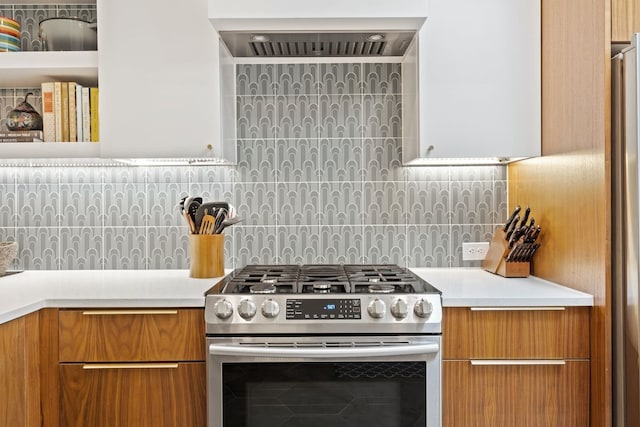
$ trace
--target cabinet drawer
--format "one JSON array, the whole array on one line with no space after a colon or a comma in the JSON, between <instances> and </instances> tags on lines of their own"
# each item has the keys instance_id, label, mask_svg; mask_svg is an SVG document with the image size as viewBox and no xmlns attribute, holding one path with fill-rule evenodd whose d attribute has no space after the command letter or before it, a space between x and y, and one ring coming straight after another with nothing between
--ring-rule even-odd
<instances>
[{"instance_id":1,"label":"cabinet drawer","mask_svg":"<svg viewBox=\"0 0 640 427\"><path fill-rule=\"evenodd\" d=\"M443 317L443 359L513 359L522 358L526 359L545 358L553 359L572 358L589 358L589 317L590 308L586 307L513 309L489 309L457 308L444 308Z\"/></svg>"},{"instance_id":2,"label":"cabinet drawer","mask_svg":"<svg viewBox=\"0 0 640 427\"><path fill-rule=\"evenodd\" d=\"M205 329L203 309L151 309L129 310L89 310L60 310L59 315L59 361L64 362L139 361L205 361Z\"/></svg>"},{"instance_id":3,"label":"cabinet drawer","mask_svg":"<svg viewBox=\"0 0 640 427\"><path fill-rule=\"evenodd\" d=\"M566 362L554 361L563 364L503 365L473 365L471 361L443 361L443 427L458 427L533 426L546 427L550 426L583 427L589 426L589 361L575 360ZM541 363L545 361L531 361Z\"/></svg>"},{"instance_id":4,"label":"cabinet drawer","mask_svg":"<svg viewBox=\"0 0 640 427\"><path fill-rule=\"evenodd\" d=\"M185 426L202 427L206 426L206 369L205 362L156 364L148 363L83 365L79 364L60 364L61 404L60 420L62 427L119 427L133 426L142 427L150 426L180 427Z\"/></svg>"}]
</instances>

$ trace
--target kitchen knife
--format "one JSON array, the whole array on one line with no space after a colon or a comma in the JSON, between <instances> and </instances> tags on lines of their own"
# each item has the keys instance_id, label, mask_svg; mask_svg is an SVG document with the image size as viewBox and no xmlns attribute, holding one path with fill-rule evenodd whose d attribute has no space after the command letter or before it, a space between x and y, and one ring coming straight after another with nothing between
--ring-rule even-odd
<instances>
[{"instance_id":1,"label":"kitchen knife","mask_svg":"<svg viewBox=\"0 0 640 427\"><path fill-rule=\"evenodd\" d=\"M528 206L525 210L524 215L521 222L520 223L520 227L524 227L527 224L528 218L530 214L530 209Z\"/></svg>"},{"instance_id":2,"label":"kitchen knife","mask_svg":"<svg viewBox=\"0 0 640 427\"><path fill-rule=\"evenodd\" d=\"M517 214L515 218L511 223L509 228L507 231L505 238L508 242L509 241L513 233L517 227L520 217Z\"/></svg>"},{"instance_id":3,"label":"kitchen knife","mask_svg":"<svg viewBox=\"0 0 640 427\"><path fill-rule=\"evenodd\" d=\"M512 223L516 218L521 209L520 205L516 206L505 224L502 231L506 232L508 231Z\"/></svg>"}]
</instances>

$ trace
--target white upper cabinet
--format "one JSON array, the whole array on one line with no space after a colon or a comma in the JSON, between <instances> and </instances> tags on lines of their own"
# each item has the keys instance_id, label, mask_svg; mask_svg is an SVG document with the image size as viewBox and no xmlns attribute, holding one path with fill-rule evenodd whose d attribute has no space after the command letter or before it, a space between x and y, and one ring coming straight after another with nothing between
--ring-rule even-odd
<instances>
[{"instance_id":1,"label":"white upper cabinet","mask_svg":"<svg viewBox=\"0 0 640 427\"><path fill-rule=\"evenodd\" d=\"M222 109L229 108L225 116L235 115L235 101L228 95L225 100L232 103L223 105L221 71L220 47L217 34L207 18L207 0L187 0L177 3L166 2L161 4L151 0L109 0L101 3L99 11L101 28L99 35L101 157L118 159L157 158L189 159L196 158L224 159L226 163L235 163L235 141L229 146L223 148ZM234 86L236 82L232 81L223 84ZM227 128L234 119L227 119Z\"/></svg>"},{"instance_id":2,"label":"white upper cabinet","mask_svg":"<svg viewBox=\"0 0 640 427\"><path fill-rule=\"evenodd\" d=\"M467 159L471 162L501 159L510 160L541 155L541 25L539 0L430 0L427 20L419 32L416 43L404 58L403 77L403 163L408 164L447 162L447 159Z\"/></svg>"}]
</instances>

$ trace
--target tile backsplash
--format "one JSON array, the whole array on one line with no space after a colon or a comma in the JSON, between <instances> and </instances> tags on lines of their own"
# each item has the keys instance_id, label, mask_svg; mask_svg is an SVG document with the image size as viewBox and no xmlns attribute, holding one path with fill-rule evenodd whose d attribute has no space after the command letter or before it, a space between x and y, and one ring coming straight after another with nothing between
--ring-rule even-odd
<instances>
[{"instance_id":1,"label":"tile backsplash","mask_svg":"<svg viewBox=\"0 0 640 427\"><path fill-rule=\"evenodd\" d=\"M228 230L225 245L225 264L229 268L255 263L395 263L412 267L442 267L479 265L462 260L462 241L488 241L495 227L506 219L506 166L449 167L401 167L402 133L401 69L399 64L319 64L239 65L237 84L238 131L238 164L234 167L210 166L170 167L77 166L28 168L0 167L0 240L18 240L20 251L13 268L24 269L146 269L189 268L187 228L175 205L186 194L200 195L206 200L226 200L235 205L244 222Z\"/></svg>"}]
</instances>

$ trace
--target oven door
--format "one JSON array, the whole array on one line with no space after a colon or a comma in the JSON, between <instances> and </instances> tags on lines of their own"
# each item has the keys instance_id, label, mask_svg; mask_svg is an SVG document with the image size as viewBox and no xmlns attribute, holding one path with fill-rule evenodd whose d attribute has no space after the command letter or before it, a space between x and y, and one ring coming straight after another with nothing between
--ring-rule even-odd
<instances>
[{"instance_id":1,"label":"oven door","mask_svg":"<svg viewBox=\"0 0 640 427\"><path fill-rule=\"evenodd\" d=\"M374 426L397 427L441 427L441 373L440 336L382 337L292 337L208 338L208 427L218 427L333 426L367 427Z\"/></svg>"}]
</instances>

